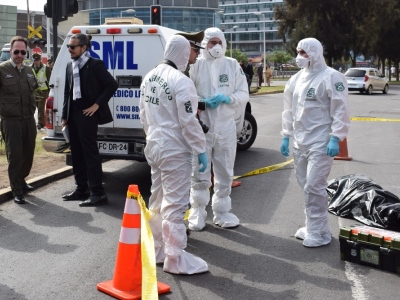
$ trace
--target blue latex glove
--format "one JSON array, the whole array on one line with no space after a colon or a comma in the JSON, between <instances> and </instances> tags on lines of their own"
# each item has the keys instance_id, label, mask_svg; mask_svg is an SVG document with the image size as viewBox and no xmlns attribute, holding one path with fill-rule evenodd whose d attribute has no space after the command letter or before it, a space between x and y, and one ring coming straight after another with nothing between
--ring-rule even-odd
<instances>
[{"instance_id":1,"label":"blue latex glove","mask_svg":"<svg viewBox=\"0 0 400 300\"><path fill-rule=\"evenodd\" d=\"M213 100L214 98L218 100L220 103L224 103L229 104L231 101L231 99L227 96L223 94L219 94L215 95L212 99Z\"/></svg>"},{"instance_id":2,"label":"blue latex glove","mask_svg":"<svg viewBox=\"0 0 400 300\"><path fill-rule=\"evenodd\" d=\"M214 101L210 98L205 98L207 99L202 99L203 102L205 102L207 107L214 109L219 106L217 105L219 104L214 103L216 102Z\"/></svg>"},{"instance_id":3,"label":"blue latex glove","mask_svg":"<svg viewBox=\"0 0 400 300\"><path fill-rule=\"evenodd\" d=\"M326 154L332 157L333 157L339 154L339 143L338 145L339 139L337 137L333 136L332 135L328 144Z\"/></svg>"},{"instance_id":4,"label":"blue latex glove","mask_svg":"<svg viewBox=\"0 0 400 300\"><path fill-rule=\"evenodd\" d=\"M217 94L210 99L208 107L215 109L216 108L222 103L224 103L229 104L231 101L231 99L227 96L223 94Z\"/></svg>"},{"instance_id":5,"label":"blue latex glove","mask_svg":"<svg viewBox=\"0 0 400 300\"><path fill-rule=\"evenodd\" d=\"M280 148L280 152L285 156L289 156L289 137L283 137L282 139L282 143Z\"/></svg>"},{"instance_id":6,"label":"blue latex glove","mask_svg":"<svg viewBox=\"0 0 400 300\"><path fill-rule=\"evenodd\" d=\"M200 153L202 154L198 154L198 161L199 165L203 165L197 170L201 173L203 173L205 170L207 166L208 162L208 158L206 153Z\"/></svg>"}]
</instances>

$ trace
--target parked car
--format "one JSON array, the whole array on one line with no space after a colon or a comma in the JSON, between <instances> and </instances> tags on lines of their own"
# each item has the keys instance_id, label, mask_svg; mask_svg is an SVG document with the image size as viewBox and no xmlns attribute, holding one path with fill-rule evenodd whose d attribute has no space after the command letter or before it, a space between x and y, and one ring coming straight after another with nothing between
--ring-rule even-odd
<instances>
[{"instance_id":1,"label":"parked car","mask_svg":"<svg viewBox=\"0 0 400 300\"><path fill-rule=\"evenodd\" d=\"M346 71L345 75L347 80L348 86L348 91L358 91L361 93L367 92L365 93L369 95L372 94L372 91L381 91L386 95L389 89L389 85L387 77L378 70L379 69L374 68L362 67L357 68L350 68Z\"/></svg>"}]
</instances>

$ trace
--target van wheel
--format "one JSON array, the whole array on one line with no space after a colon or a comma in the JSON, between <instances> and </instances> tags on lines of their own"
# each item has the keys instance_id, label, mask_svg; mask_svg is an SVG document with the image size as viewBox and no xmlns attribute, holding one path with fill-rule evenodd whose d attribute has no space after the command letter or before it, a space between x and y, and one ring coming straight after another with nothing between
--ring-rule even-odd
<instances>
[{"instance_id":1,"label":"van wheel","mask_svg":"<svg viewBox=\"0 0 400 300\"><path fill-rule=\"evenodd\" d=\"M386 84L382 92L384 93L382 94L387 94L389 89L389 86Z\"/></svg>"},{"instance_id":2,"label":"van wheel","mask_svg":"<svg viewBox=\"0 0 400 300\"><path fill-rule=\"evenodd\" d=\"M372 85L368 86L368 87L366 91L366 94L369 95L373 94L372 93Z\"/></svg>"},{"instance_id":3,"label":"van wheel","mask_svg":"<svg viewBox=\"0 0 400 300\"><path fill-rule=\"evenodd\" d=\"M257 134L257 124L255 119L250 112L246 112L244 118L243 127L240 133L238 134L237 139L237 150L240 151L244 151L250 148L254 142L256 138Z\"/></svg>"}]
</instances>

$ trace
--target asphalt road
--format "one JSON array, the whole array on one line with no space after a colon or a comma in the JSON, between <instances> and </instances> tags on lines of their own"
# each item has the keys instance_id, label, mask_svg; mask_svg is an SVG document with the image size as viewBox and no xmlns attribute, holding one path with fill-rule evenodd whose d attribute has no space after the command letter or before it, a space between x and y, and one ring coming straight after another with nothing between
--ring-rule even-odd
<instances>
[{"instance_id":1,"label":"asphalt road","mask_svg":"<svg viewBox=\"0 0 400 300\"><path fill-rule=\"evenodd\" d=\"M210 208L206 229L201 232L192 232L189 238L187 250L205 259L209 263L210 272L193 276L180 276L164 273L161 267L157 266L158 281L171 285L171 293L160 296L160 299L338 299L398 299L398 275L340 260L338 235L340 227L358 222L329 215L334 239L330 245L314 249L306 248L292 236L304 222L302 193L296 181L293 166L289 165L280 170L241 179L241 186L232 189L233 211L241 219L241 226L234 230L225 230L213 226ZM110 161L103 164L105 173L104 182L110 201L110 205L94 208L80 208L77 202L62 202L60 194L75 187L71 176L40 188L27 197L28 205L16 205L11 201L0 203L0 299L112 299L95 288L97 283L112 279L113 275L126 192L129 184L138 184L144 199L148 199L150 191L150 168L144 163L124 161ZM400 172L398 154L400 143L398 122L353 121L348 140L348 152L354 158L350 161L335 161L330 178L356 173L366 175L396 195L400 195ZM282 105L281 94L251 97L254 116L258 122L259 132L256 141L250 150L238 153L234 173L240 175L255 169L280 163L286 160L279 152L281 138L279 134ZM387 96L377 92L370 96L351 93L349 99L353 117L400 119L400 87L393 86Z\"/></svg>"}]
</instances>

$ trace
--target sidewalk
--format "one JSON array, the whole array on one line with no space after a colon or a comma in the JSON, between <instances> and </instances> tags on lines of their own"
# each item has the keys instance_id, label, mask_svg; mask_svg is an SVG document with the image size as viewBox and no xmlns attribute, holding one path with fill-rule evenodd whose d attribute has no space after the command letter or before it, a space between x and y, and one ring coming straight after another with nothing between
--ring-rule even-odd
<instances>
[{"instance_id":1,"label":"sidewalk","mask_svg":"<svg viewBox=\"0 0 400 300\"><path fill-rule=\"evenodd\" d=\"M31 179L26 181L28 184L33 186L35 189L55 181L64 178L73 174L72 168L71 166L67 166L62 168L55 171L51 172L45 174ZM9 186L6 188L0 189L0 203L10 200L12 200L14 197Z\"/></svg>"}]
</instances>

